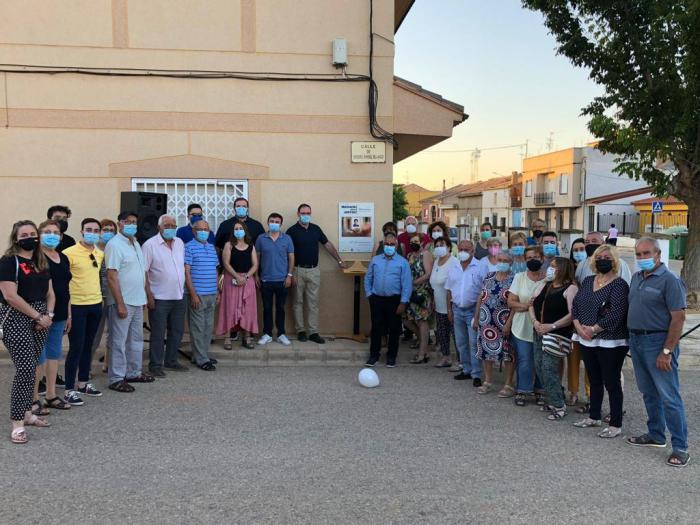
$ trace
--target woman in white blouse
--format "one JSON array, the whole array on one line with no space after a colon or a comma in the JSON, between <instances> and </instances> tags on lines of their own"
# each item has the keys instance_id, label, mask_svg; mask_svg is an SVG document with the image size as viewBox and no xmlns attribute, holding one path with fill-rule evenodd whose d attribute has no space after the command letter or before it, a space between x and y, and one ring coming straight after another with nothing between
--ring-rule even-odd
<instances>
[{"instance_id":1,"label":"woman in white blouse","mask_svg":"<svg viewBox=\"0 0 700 525\"><path fill-rule=\"evenodd\" d=\"M442 237L434 240L432 248L435 255L435 261L432 268L430 279L430 284L433 290L434 302L434 310L436 321L436 339L443 357L435 366L439 368L443 368L450 367L450 343L452 331L452 326L448 317L448 307L445 286L448 273L452 265L459 264L456 258L451 255L451 243L448 237Z\"/></svg>"}]
</instances>

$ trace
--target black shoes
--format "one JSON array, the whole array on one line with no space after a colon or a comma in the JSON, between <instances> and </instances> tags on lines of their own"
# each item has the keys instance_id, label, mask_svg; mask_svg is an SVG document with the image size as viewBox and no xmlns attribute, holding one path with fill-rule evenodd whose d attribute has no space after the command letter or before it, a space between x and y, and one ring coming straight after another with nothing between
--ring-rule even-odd
<instances>
[{"instance_id":1,"label":"black shoes","mask_svg":"<svg viewBox=\"0 0 700 525\"><path fill-rule=\"evenodd\" d=\"M465 380L472 379L472 378L471 374L466 374L463 372L461 372L453 377L456 380Z\"/></svg>"},{"instance_id":2,"label":"black shoes","mask_svg":"<svg viewBox=\"0 0 700 525\"><path fill-rule=\"evenodd\" d=\"M325 339L321 337L318 333L314 333L309 336L309 340L318 344L325 344Z\"/></svg>"},{"instance_id":3,"label":"black shoes","mask_svg":"<svg viewBox=\"0 0 700 525\"><path fill-rule=\"evenodd\" d=\"M396 366L397 366L395 361L387 361L386 366L386 368L396 368Z\"/></svg>"},{"instance_id":4,"label":"black shoes","mask_svg":"<svg viewBox=\"0 0 700 525\"><path fill-rule=\"evenodd\" d=\"M482 380L479 378L474 378L473 381L473 386L476 387L481 387L482 385Z\"/></svg>"},{"instance_id":5,"label":"black shoes","mask_svg":"<svg viewBox=\"0 0 700 525\"><path fill-rule=\"evenodd\" d=\"M374 358L370 358L366 361L365 366L368 367L374 367L378 361L378 359Z\"/></svg>"},{"instance_id":6,"label":"black shoes","mask_svg":"<svg viewBox=\"0 0 700 525\"><path fill-rule=\"evenodd\" d=\"M166 378L166 374L162 369L158 368L157 369L153 369L149 370L152 376L156 377L157 378Z\"/></svg>"},{"instance_id":7,"label":"black shoes","mask_svg":"<svg viewBox=\"0 0 700 525\"><path fill-rule=\"evenodd\" d=\"M306 342L308 339L306 333L307 332L302 331L300 332L298 332L297 337L298 341L301 342Z\"/></svg>"}]
</instances>

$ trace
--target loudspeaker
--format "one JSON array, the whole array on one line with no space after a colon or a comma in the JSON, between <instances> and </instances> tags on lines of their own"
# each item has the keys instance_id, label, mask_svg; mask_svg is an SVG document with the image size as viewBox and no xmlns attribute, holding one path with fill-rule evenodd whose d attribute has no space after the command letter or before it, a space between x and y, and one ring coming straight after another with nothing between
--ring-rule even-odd
<instances>
[{"instance_id":1,"label":"loudspeaker","mask_svg":"<svg viewBox=\"0 0 700 525\"><path fill-rule=\"evenodd\" d=\"M138 214L138 227L137 240L142 244L147 240L155 235L159 233L158 220L160 216L167 213L167 194L144 192L121 192L121 198L120 211L131 211Z\"/></svg>"}]
</instances>

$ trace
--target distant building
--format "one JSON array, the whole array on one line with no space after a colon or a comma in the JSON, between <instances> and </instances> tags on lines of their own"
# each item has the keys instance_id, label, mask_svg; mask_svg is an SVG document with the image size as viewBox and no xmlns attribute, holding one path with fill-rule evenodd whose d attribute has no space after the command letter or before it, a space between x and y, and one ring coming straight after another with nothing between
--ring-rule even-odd
<instances>
[{"instance_id":1,"label":"distant building","mask_svg":"<svg viewBox=\"0 0 700 525\"><path fill-rule=\"evenodd\" d=\"M645 199L637 200L632 203L639 214L639 234L654 232L658 233L668 228L675 227L688 227L688 206L684 202L672 197L661 198L657 197L650 197ZM660 202L662 211L654 214L652 207L655 202ZM654 224L652 229L652 218Z\"/></svg>"},{"instance_id":2,"label":"distant building","mask_svg":"<svg viewBox=\"0 0 700 525\"><path fill-rule=\"evenodd\" d=\"M408 214L419 217L422 210L421 200L431 197L440 193L440 191L432 190L428 190L416 184L406 184L402 186L406 196L408 204L407 205Z\"/></svg>"}]
</instances>

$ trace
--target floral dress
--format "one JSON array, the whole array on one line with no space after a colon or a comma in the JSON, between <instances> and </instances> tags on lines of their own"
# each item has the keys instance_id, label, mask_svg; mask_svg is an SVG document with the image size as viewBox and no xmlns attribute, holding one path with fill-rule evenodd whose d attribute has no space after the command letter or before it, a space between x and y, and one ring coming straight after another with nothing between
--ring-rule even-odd
<instances>
[{"instance_id":1,"label":"floral dress","mask_svg":"<svg viewBox=\"0 0 700 525\"><path fill-rule=\"evenodd\" d=\"M416 321L425 321L430 320L434 309L434 300L432 290L428 280L421 285L414 287L412 296L406 311L406 316L409 320ZM409 263L411 270L413 281L425 275L425 268L423 263L424 251L417 255L409 257ZM413 302L417 297L420 302ZM429 252L427 256L431 256Z\"/></svg>"},{"instance_id":2,"label":"floral dress","mask_svg":"<svg viewBox=\"0 0 700 525\"><path fill-rule=\"evenodd\" d=\"M477 338L477 350L476 355L479 360L497 362L504 361L509 362L513 360L513 353L510 337L504 338L503 329L510 315L510 310L507 305L507 293L513 281L513 273L501 282L496 279L496 273L489 273L485 278L481 293L481 304L479 314L479 330Z\"/></svg>"}]
</instances>

